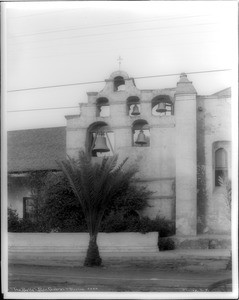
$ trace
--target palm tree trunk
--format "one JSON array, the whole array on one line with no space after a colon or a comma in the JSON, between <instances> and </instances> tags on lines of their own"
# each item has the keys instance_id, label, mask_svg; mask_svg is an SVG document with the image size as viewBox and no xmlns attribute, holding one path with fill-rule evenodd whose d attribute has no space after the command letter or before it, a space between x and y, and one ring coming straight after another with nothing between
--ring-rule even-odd
<instances>
[{"instance_id":1,"label":"palm tree trunk","mask_svg":"<svg viewBox=\"0 0 239 300\"><path fill-rule=\"evenodd\" d=\"M97 234L92 234L94 235L90 235L89 245L88 248L86 258L84 264L84 266L88 266L91 267L96 266L100 266L102 261L101 257L100 256L98 247L97 242Z\"/></svg>"}]
</instances>

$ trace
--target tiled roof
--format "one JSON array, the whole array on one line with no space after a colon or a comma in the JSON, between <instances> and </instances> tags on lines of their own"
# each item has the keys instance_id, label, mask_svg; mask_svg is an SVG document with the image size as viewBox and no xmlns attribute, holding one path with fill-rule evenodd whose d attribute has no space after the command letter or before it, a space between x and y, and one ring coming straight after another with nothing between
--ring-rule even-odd
<instances>
[{"instance_id":1,"label":"tiled roof","mask_svg":"<svg viewBox=\"0 0 239 300\"><path fill-rule=\"evenodd\" d=\"M231 87L227 88L216 93L212 94L212 96L225 97L231 97L231 88L229 88Z\"/></svg>"},{"instance_id":2,"label":"tiled roof","mask_svg":"<svg viewBox=\"0 0 239 300\"><path fill-rule=\"evenodd\" d=\"M57 127L55 128L46 128L25 130L13 131L8 131L8 143L7 147L8 155L8 172L22 172L32 170L48 170L59 169L56 160L63 160L66 156L66 127Z\"/></svg>"}]
</instances>

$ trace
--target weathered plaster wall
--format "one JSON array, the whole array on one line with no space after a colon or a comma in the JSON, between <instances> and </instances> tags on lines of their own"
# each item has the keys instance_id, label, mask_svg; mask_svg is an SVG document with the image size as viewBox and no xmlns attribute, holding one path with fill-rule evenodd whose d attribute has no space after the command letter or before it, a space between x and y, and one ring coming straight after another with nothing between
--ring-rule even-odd
<instances>
[{"instance_id":1,"label":"weathered plaster wall","mask_svg":"<svg viewBox=\"0 0 239 300\"><path fill-rule=\"evenodd\" d=\"M166 216L167 218L176 220L177 234L182 235L193 235L206 232L224 232L231 222L226 221L225 208L220 193L220 189L214 187L213 154L212 146L215 141L231 141L230 130L231 126L230 119L230 106L226 93L210 96L197 96L196 91L186 74L182 73L175 89L139 90L125 72L117 71L111 75L102 91L88 93L88 103L81 104L81 114L76 116L67 116L67 154L76 157L80 148L84 148L88 128L95 122L102 121L109 125L114 133L113 149L119 154L119 160L129 157L129 163L136 163L139 167L139 184L145 184L155 193L150 201L152 207L143 212L153 218L158 215ZM132 127L133 122L140 119L147 121L150 129L150 147L132 147ZM152 99L158 95L169 97L174 105L174 115L161 117L152 115ZM110 117L98 117L96 111L96 100L101 97L109 99L110 111ZM140 116L128 116L127 99L131 96L137 96L140 100ZM125 90L114 91L112 79L119 75L125 77Z\"/></svg>"},{"instance_id":2,"label":"weathered plaster wall","mask_svg":"<svg viewBox=\"0 0 239 300\"><path fill-rule=\"evenodd\" d=\"M95 122L102 121L108 124L114 133L114 142L113 147L115 152L119 154L119 161L123 160L125 157L129 157L128 165L137 163L139 169L138 178L144 180L143 185L147 185L151 190L156 192L150 201L153 207L147 209L144 213L153 218L157 215L165 216L170 219L174 219L175 213L175 193L174 189L175 167L175 121L174 116L165 116L161 117L152 115L152 106L151 102L154 97L158 95L168 95L173 101L174 93L174 89L156 90L138 90L131 79L125 81L125 91L113 91L113 81L106 81L106 87L99 93L88 93L88 103L81 105L81 112L80 116L66 116L67 122L67 154L71 156L77 157L79 149L85 147L86 136L88 127ZM150 128L150 147L132 147L132 125L134 121L140 119L147 121ZM96 100L100 97L105 97L109 100L110 110L110 116L106 117L96 117ZM127 100L129 96L137 96L140 100L140 116L129 116L127 109ZM123 73L126 79L129 78Z\"/></svg>"},{"instance_id":3,"label":"weathered plaster wall","mask_svg":"<svg viewBox=\"0 0 239 300\"><path fill-rule=\"evenodd\" d=\"M198 109L198 121L200 119L198 131L199 135L200 156L198 156L200 164L205 171L205 198L201 209L205 212L204 231L218 233L228 232L230 229L230 221L228 213L228 209L220 187L215 187L214 168L214 153L213 146L214 142L223 141L231 141L231 114L230 97L207 96L203 97L198 97L197 101ZM229 147L228 151L229 167L231 164L231 153ZM229 170L229 177L230 175L230 168Z\"/></svg>"},{"instance_id":4,"label":"weathered plaster wall","mask_svg":"<svg viewBox=\"0 0 239 300\"><path fill-rule=\"evenodd\" d=\"M175 103L176 131L176 230L178 235L196 235L197 231L197 205L196 190L197 178L196 141L196 97L195 93L190 95L177 95Z\"/></svg>"},{"instance_id":5,"label":"weathered plaster wall","mask_svg":"<svg viewBox=\"0 0 239 300\"><path fill-rule=\"evenodd\" d=\"M10 253L25 252L37 252L41 253L54 252L65 252L69 253L76 252L81 253L85 256L89 241L89 233L8 233L8 248ZM158 248L157 244L158 240L158 232L151 232L146 234L136 233L99 233L97 240L100 252L124 252L124 254L132 252L158 252Z\"/></svg>"}]
</instances>

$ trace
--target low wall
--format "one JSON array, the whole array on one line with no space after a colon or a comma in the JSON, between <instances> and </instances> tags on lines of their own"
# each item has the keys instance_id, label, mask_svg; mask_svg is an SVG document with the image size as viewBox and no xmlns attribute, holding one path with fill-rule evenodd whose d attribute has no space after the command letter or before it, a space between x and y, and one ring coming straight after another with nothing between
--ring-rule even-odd
<instances>
[{"instance_id":1,"label":"low wall","mask_svg":"<svg viewBox=\"0 0 239 300\"><path fill-rule=\"evenodd\" d=\"M87 249L89 240L89 233L8 233L8 246L9 252L69 252L73 253L78 252L84 253ZM158 240L158 232L145 233L147 234L135 233L99 233L97 242L99 247L100 252L150 252L154 253L159 251L157 246Z\"/></svg>"}]
</instances>

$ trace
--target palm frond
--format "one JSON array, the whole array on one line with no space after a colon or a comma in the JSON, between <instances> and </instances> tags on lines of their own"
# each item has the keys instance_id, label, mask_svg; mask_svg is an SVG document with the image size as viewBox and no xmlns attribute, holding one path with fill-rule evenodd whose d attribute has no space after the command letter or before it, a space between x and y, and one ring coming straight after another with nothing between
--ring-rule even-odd
<instances>
[{"instance_id":1,"label":"palm frond","mask_svg":"<svg viewBox=\"0 0 239 300\"><path fill-rule=\"evenodd\" d=\"M127 170L122 170L127 160L127 158L117 166L118 154L111 157L104 157L100 164L93 163L85 153L81 151L77 160L69 157L65 160L58 163L69 183L81 206L86 219L87 224L90 234L97 233L104 213L110 202L114 200L116 196L125 191L129 187L131 180L137 171L136 168L131 167Z\"/></svg>"},{"instance_id":2,"label":"palm frond","mask_svg":"<svg viewBox=\"0 0 239 300\"><path fill-rule=\"evenodd\" d=\"M219 176L218 180L220 185L223 189L223 196L229 210L231 211L231 200L232 194L231 196L232 191L231 186L231 181L222 177Z\"/></svg>"}]
</instances>

